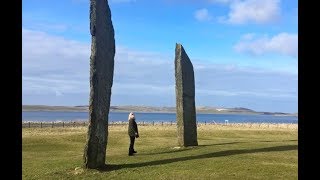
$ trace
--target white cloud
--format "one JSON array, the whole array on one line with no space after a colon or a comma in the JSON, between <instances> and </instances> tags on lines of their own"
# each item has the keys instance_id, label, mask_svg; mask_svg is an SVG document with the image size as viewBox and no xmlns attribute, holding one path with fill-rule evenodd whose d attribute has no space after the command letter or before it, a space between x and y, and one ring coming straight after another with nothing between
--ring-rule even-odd
<instances>
[{"instance_id":1,"label":"white cloud","mask_svg":"<svg viewBox=\"0 0 320 180\"><path fill-rule=\"evenodd\" d=\"M22 38L22 46L23 60L32 61L36 61L39 63L47 60L43 59L47 56L44 55L51 55L47 58L52 58L51 61L53 63L61 61L64 61L63 64L67 64L68 60L75 61L74 57L79 55L85 57L89 56L90 49L90 45L85 43L79 43L81 42L66 39L59 36L49 36L47 33L36 31L24 29L22 31L23 40ZM63 56L64 60L61 59ZM27 63L26 66L30 63Z\"/></svg>"},{"instance_id":2,"label":"white cloud","mask_svg":"<svg viewBox=\"0 0 320 180\"><path fill-rule=\"evenodd\" d=\"M168 85L166 86L154 84L148 84L137 81L137 83L132 82L124 83L114 83L113 90L113 94L120 94L118 95L128 94L128 92L138 93L139 92L143 92L144 95L163 94L167 94L165 95L172 94L175 92L175 88L174 84Z\"/></svg>"},{"instance_id":3,"label":"white cloud","mask_svg":"<svg viewBox=\"0 0 320 180\"><path fill-rule=\"evenodd\" d=\"M23 92L27 93L28 94L32 93L37 94L53 94L59 92L58 94L67 93L79 92L84 93L89 92L88 82L83 80L82 78L78 78L67 73L63 75L56 77L52 77L50 73L49 74L45 74L37 75L37 76L26 73L28 75L23 75L22 79L23 81Z\"/></svg>"},{"instance_id":4,"label":"white cloud","mask_svg":"<svg viewBox=\"0 0 320 180\"><path fill-rule=\"evenodd\" d=\"M88 70L89 66L90 46L89 44L66 39L58 36L53 36L43 32L29 30L22 28L22 66L23 94L42 94L58 96L68 93L81 92L85 92L89 90L88 78L89 74Z\"/></svg>"},{"instance_id":5,"label":"white cloud","mask_svg":"<svg viewBox=\"0 0 320 180\"><path fill-rule=\"evenodd\" d=\"M207 0L208 2L213 3L226 4L227 4L231 2L235 0Z\"/></svg>"},{"instance_id":6,"label":"white cloud","mask_svg":"<svg viewBox=\"0 0 320 180\"><path fill-rule=\"evenodd\" d=\"M205 0L206 3L228 6L229 10L228 14L224 16L217 16L216 18L218 22L232 24L242 24L251 23L262 24L274 22L279 19L281 15L280 0ZM195 17L200 21L203 21L212 19L210 14L209 14L207 9L204 9L197 11L198 14L195 13Z\"/></svg>"},{"instance_id":7,"label":"white cloud","mask_svg":"<svg viewBox=\"0 0 320 180\"><path fill-rule=\"evenodd\" d=\"M136 2L136 0L109 0L109 3L123 3ZM72 2L77 3L88 3L88 0L72 0Z\"/></svg>"},{"instance_id":8,"label":"white cloud","mask_svg":"<svg viewBox=\"0 0 320 180\"><path fill-rule=\"evenodd\" d=\"M236 1L234 0L163 0L164 2L169 3L181 3L179 4L183 3L185 4L187 3L192 4L190 3L195 4L209 4L207 3L214 4L227 4L233 1Z\"/></svg>"},{"instance_id":9,"label":"white cloud","mask_svg":"<svg viewBox=\"0 0 320 180\"><path fill-rule=\"evenodd\" d=\"M261 92L253 91L249 91L251 90L245 91L237 91L219 90L214 90L202 89L198 89L196 90L197 94L198 94L218 96L251 96L271 98L296 98L297 96L297 94L295 92L291 93L286 92L278 93L274 93L271 91L259 91Z\"/></svg>"},{"instance_id":10,"label":"white cloud","mask_svg":"<svg viewBox=\"0 0 320 180\"><path fill-rule=\"evenodd\" d=\"M59 36L53 36L43 32L29 30L24 28L22 31L23 38L22 48L23 94L46 94L59 95L69 93L89 93L89 80L90 44L66 39ZM114 82L115 89L122 89L126 90L131 88L133 93L139 93L144 90L160 91L172 83L173 79L166 71L173 70L172 60L158 53L150 52L143 52L129 49L125 47L116 46ZM141 82L150 84L150 87L142 86ZM127 86L133 82L138 88L134 88L134 85ZM151 77L144 81L146 76ZM160 77L164 77L165 79L159 78Z\"/></svg>"},{"instance_id":11,"label":"white cloud","mask_svg":"<svg viewBox=\"0 0 320 180\"><path fill-rule=\"evenodd\" d=\"M260 24L263 23L267 23L276 21L280 16L281 12L280 5L280 0L235 0L233 1L224 1L227 3L229 2L230 10L228 17L220 17L219 19L228 23L235 24L256 23Z\"/></svg>"},{"instance_id":12,"label":"white cloud","mask_svg":"<svg viewBox=\"0 0 320 180\"><path fill-rule=\"evenodd\" d=\"M298 53L298 35L296 34L280 33L270 38L266 35L258 38L254 38L253 35L248 35L248 34L243 36L241 41L237 43L234 47L234 49L238 52L243 52L252 54L257 55L259 55L267 53L276 53L289 56L297 57Z\"/></svg>"},{"instance_id":13,"label":"white cloud","mask_svg":"<svg viewBox=\"0 0 320 180\"><path fill-rule=\"evenodd\" d=\"M201 9L197 10L196 10L194 14L194 17L199 21L210 21L212 18L212 16L211 16L206 8Z\"/></svg>"},{"instance_id":14,"label":"white cloud","mask_svg":"<svg viewBox=\"0 0 320 180\"><path fill-rule=\"evenodd\" d=\"M28 104L42 104L71 105L88 104L89 94L89 82L90 44L66 39L58 36L53 36L45 33L23 29L22 34L23 45L22 50L22 89L23 103ZM244 103L248 100L265 103L265 102L277 100L288 101L296 101L297 97L297 75L254 68L243 68L233 65L218 65L205 62L201 62L190 57L194 66L196 91L196 102L205 105L241 106L240 100ZM114 80L112 91L112 99L111 103L120 105L127 104L139 105L140 104L162 106L174 106L175 100L174 59L174 53L169 55L165 55L154 52L146 52L135 50L121 46L117 46L115 59ZM277 89L277 94L273 91L267 89Z\"/></svg>"},{"instance_id":15,"label":"white cloud","mask_svg":"<svg viewBox=\"0 0 320 180\"><path fill-rule=\"evenodd\" d=\"M136 0L110 0L111 3L123 3L136 2Z\"/></svg>"},{"instance_id":16,"label":"white cloud","mask_svg":"<svg viewBox=\"0 0 320 180\"><path fill-rule=\"evenodd\" d=\"M59 91L56 90L56 92L55 90L56 96L62 96L63 94Z\"/></svg>"},{"instance_id":17,"label":"white cloud","mask_svg":"<svg viewBox=\"0 0 320 180\"><path fill-rule=\"evenodd\" d=\"M59 32L63 32L67 31L70 27L69 26L65 24L51 23L46 23L38 22L30 20L25 20L24 24L26 24L30 27L32 27L32 29L41 29L43 31L50 31Z\"/></svg>"},{"instance_id":18,"label":"white cloud","mask_svg":"<svg viewBox=\"0 0 320 180\"><path fill-rule=\"evenodd\" d=\"M253 33L248 33L244 35L240 38L243 40L252 40L255 36L257 34Z\"/></svg>"}]
</instances>

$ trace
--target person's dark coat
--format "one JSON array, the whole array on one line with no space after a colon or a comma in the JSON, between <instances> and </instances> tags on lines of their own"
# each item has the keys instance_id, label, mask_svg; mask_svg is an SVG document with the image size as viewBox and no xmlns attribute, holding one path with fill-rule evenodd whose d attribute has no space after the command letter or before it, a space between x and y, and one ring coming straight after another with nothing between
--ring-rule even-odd
<instances>
[{"instance_id":1,"label":"person's dark coat","mask_svg":"<svg viewBox=\"0 0 320 180\"><path fill-rule=\"evenodd\" d=\"M129 119L128 134L129 136L133 136L137 137L139 135L138 130L137 124L134 118L130 118L132 119Z\"/></svg>"}]
</instances>

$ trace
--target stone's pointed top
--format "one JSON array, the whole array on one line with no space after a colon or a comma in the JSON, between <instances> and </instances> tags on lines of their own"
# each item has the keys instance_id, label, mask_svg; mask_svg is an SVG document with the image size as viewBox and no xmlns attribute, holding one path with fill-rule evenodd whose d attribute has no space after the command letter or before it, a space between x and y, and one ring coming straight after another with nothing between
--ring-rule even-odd
<instances>
[{"instance_id":1,"label":"stone's pointed top","mask_svg":"<svg viewBox=\"0 0 320 180\"><path fill-rule=\"evenodd\" d=\"M176 53L181 54L179 56L183 55L184 53L187 57L187 55L185 51L183 46L181 45L183 44L176 43L176 48L175 49Z\"/></svg>"},{"instance_id":2,"label":"stone's pointed top","mask_svg":"<svg viewBox=\"0 0 320 180\"><path fill-rule=\"evenodd\" d=\"M183 48L182 44L178 43L176 43L176 48L175 49L177 53L178 51L181 56L181 52L183 55L185 52L184 48Z\"/></svg>"}]
</instances>

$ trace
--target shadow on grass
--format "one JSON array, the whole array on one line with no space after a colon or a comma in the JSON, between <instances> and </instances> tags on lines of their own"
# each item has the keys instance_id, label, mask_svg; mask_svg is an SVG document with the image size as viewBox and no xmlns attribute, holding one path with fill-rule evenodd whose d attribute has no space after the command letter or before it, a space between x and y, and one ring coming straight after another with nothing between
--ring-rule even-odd
<instances>
[{"instance_id":1,"label":"shadow on grass","mask_svg":"<svg viewBox=\"0 0 320 180\"><path fill-rule=\"evenodd\" d=\"M248 143L250 142L243 141L239 141L237 142L231 142L221 143L211 144L207 144L195 146L187 147L183 147L180 149L175 149L177 150L171 149L173 150L159 152L147 153L138 153L141 155L152 155L161 154L174 153L186 151L194 149L197 149L199 147L206 147L211 146L226 145L242 143ZM271 141L265 140L267 141L256 141L259 142L281 142L298 141L296 140L289 140L275 141Z\"/></svg>"},{"instance_id":2,"label":"shadow on grass","mask_svg":"<svg viewBox=\"0 0 320 180\"><path fill-rule=\"evenodd\" d=\"M192 156L183 157L168 159L159 160L147 162L138 163L130 164L109 164L102 168L98 170L102 171L110 171L117 170L125 168L135 168L149 166L153 166L171 163L190 160L201 159L217 157L229 156L242 154L259 153L266 152L285 151L296 150L298 149L298 145L287 145L285 146L277 146L264 148L254 149L249 149L233 150L229 150L216 152L198 155Z\"/></svg>"},{"instance_id":3,"label":"shadow on grass","mask_svg":"<svg viewBox=\"0 0 320 180\"><path fill-rule=\"evenodd\" d=\"M288 140L274 141L267 140L263 141L256 141L259 142L295 142L299 140Z\"/></svg>"},{"instance_id":4,"label":"shadow on grass","mask_svg":"<svg viewBox=\"0 0 320 180\"><path fill-rule=\"evenodd\" d=\"M149 155L164 154L171 153L175 153L191 150L195 148L189 147L183 147L180 149L176 149L178 150L173 149L168 151L159 152L149 153L138 153L141 155Z\"/></svg>"},{"instance_id":5,"label":"shadow on grass","mask_svg":"<svg viewBox=\"0 0 320 180\"><path fill-rule=\"evenodd\" d=\"M195 146L183 147L179 148L181 149L174 149L167 151L160 152L146 153L138 153L141 155L152 155L161 154L174 153L186 151L199 148L200 147L212 146L221 145L235 144L240 143L245 143L243 142L229 142L228 143L224 143L208 144Z\"/></svg>"},{"instance_id":6,"label":"shadow on grass","mask_svg":"<svg viewBox=\"0 0 320 180\"><path fill-rule=\"evenodd\" d=\"M211 144L199 145L199 147L213 146L222 145L238 144L239 143L247 143L245 142L240 141L238 142L233 142L221 143Z\"/></svg>"}]
</instances>

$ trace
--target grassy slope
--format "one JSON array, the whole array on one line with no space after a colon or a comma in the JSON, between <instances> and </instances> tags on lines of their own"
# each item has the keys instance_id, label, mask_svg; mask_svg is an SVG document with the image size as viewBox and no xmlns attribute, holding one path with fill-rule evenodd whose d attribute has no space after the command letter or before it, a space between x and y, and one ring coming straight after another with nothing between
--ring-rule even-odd
<instances>
[{"instance_id":1,"label":"grassy slope","mask_svg":"<svg viewBox=\"0 0 320 180\"><path fill-rule=\"evenodd\" d=\"M82 127L74 128L23 128L22 153L23 160L22 175L23 179L297 179L298 170L297 129L274 128L263 129L240 127L229 127L214 125L198 126L198 138L199 146L179 149L173 149L177 142L175 126L139 126L140 136L135 145L138 155L131 157L127 157L128 145L127 126L109 127L109 140L107 148L107 162L109 170L85 170L81 168L83 151L86 135L86 128Z\"/></svg>"}]
</instances>

